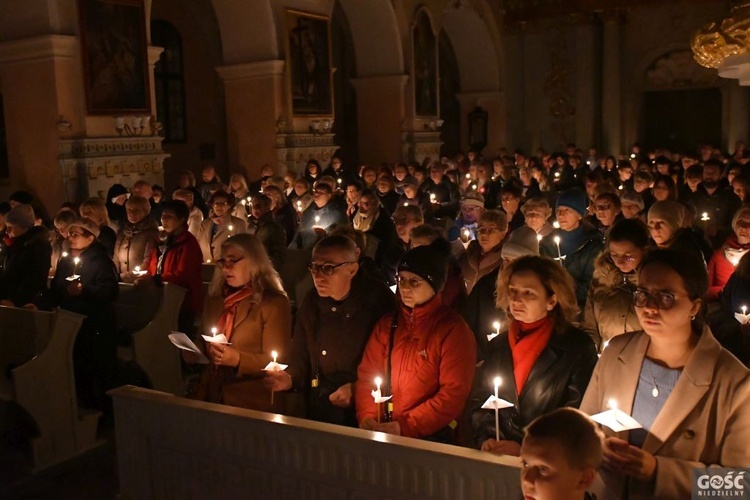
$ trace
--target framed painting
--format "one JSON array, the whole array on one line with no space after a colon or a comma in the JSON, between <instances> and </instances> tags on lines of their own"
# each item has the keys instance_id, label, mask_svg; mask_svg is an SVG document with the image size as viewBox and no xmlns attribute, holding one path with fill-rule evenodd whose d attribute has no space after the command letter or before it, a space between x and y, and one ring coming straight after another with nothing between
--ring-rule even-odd
<instances>
[{"instance_id":1,"label":"framed painting","mask_svg":"<svg viewBox=\"0 0 750 500\"><path fill-rule=\"evenodd\" d=\"M330 20L326 17L287 9L286 14L287 27L286 48L287 81L294 115L323 116L334 115L333 103L330 36Z\"/></svg>"},{"instance_id":2,"label":"framed painting","mask_svg":"<svg viewBox=\"0 0 750 500\"><path fill-rule=\"evenodd\" d=\"M438 79L437 56L437 46L436 37L433 33L429 17L422 11L418 16L413 29L413 49L414 93L415 115L425 117L433 117L438 115Z\"/></svg>"},{"instance_id":3,"label":"framed painting","mask_svg":"<svg viewBox=\"0 0 750 500\"><path fill-rule=\"evenodd\" d=\"M142 0L78 0L80 20L80 34L83 60L84 80L88 114L119 114L132 113L151 114L144 4Z\"/></svg>"}]
</instances>

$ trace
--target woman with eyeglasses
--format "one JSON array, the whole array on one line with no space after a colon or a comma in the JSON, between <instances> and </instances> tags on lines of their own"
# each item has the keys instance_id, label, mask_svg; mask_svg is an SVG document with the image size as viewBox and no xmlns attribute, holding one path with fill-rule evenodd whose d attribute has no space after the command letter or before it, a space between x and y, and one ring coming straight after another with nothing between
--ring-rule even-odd
<instances>
[{"instance_id":1,"label":"woman with eyeglasses","mask_svg":"<svg viewBox=\"0 0 750 500\"><path fill-rule=\"evenodd\" d=\"M204 262L209 263L214 262L220 258L221 248L223 244L229 237L246 232L246 221L231 215L231 211L234 205L234 196L224 191L220 190L213 193L208 201L211 211L210 217L203 221L197 238L201 248Z\"/></svg>"},{"instance_id":2,"label":"woman with eyeglasses","mask_svg":"<svg viewBox=\"0 0 750 500\"><path fill-rule=\"evenodd\" d=\"M591 335L599 350L603 350L614 336L624 333L642 330L632 303L632 293L637 285L637 270L648 249L649 244L648 227L638 219L623 219L613 225L607 236L604 250L594 262L594 276L589 290L584 313L583 329Z\"/></svg>"},{"instance_id":3,"label":"woman with eyeglasses","mask_svg":"<svg viewBox=\"0 0 750 500\"><path fill-rule=\"evenodd\" d=\"M442 252L430 245L409 250L399 265L398 288L402 306L395 314L383 316L373 330L358 368L355 398L358 422L361 428L410 437L448 443L454 442L453 430L470 392L475 369L476 346L472 332L460 316L450 308L443 305L441 291L446 279L446 262ZM392 396L388 405L376 405L371 394L378 376L385 382L380 391L385 396ZM392 412L381 412L392 407Z\"/></svg>"},{"instance_id":4,"label":"woman with eyeglasses","mask_svg":"<svg viewBox=\"0 0 750 500\"><path fill-rule=\"evenodd\" d=\"M578 407L597 360L595 345L584 332L573 326L578 310L572 279L562 266L550 259L534 256L525 256L514 260L500 272L497 283L497 307L505 310L510 321L490 343L488 356L478 372L469 406L475 446L492 453L518 456L525 427L536 418L560 407ZM497 376L502 380L497 395L515 406L499 411L499 440L496 435L494 411L480 408L489 396L494 393L494 380Z\"/></svg>"},{"instance_id":5,"label":"woman with eyeglasses","mask_svg":"<svg viewBox=\"0 0 750 500\"><path fill-rule=\"evenodd\" d=\"M161 222L163 230L154 240L154 244L143 270L148 273L135 279L135 286L159 286L166 282L172 283L187 290L178 315L178 331L191 335L195 328L195 320L203 308L203 291L201 265L202 255L199 243L189 230L190 211L186 203L181 200L171 200L163 203L162 208Z\"/></svg>"},{"instance_id":6,"label":"woman with eyeglasses","mask_svg":"<svg viewBox=\"0 0 750 500\"><path fill-rule=\"evenodd\" d=\"M54 276L50 284L48 300L44 306L59 307L86 316L76 338L73 351L76 385L80 406L107 410L110 404L105 391L111 388L115 381L117 338L114 303L119 293L118 275L113 261L98 238L100 226L91 220L78 218L68 225L69 255L60 259Z\"/></svg>"},{"instance_id":7,"label":"woman with eyeglasses","mask_svg":"<svg viewBox=\"0 0 750 500\"><path fill-rule=\"evenodd\" d=\"M610 431L604 445L604 462L595 494L600 498L622 498L625 491L630 498L689 498L694 488L693 469L709 467L746 467L750 462L750 371L720 345L699 317L708 284L706 272L697 256L677 250L655 250L645 257L639 270L638 287L632 297L643 331L625 334L614 338L599 360L581 405L581 410L591 415L608 410L613 406L633 417L643 427L615 435Z\"/></svg>"},{"instance_id":8,"label":"woman with eyeglasses","mask_svg":"<svg viewBox=\"0 0 750 500\"><path fill-rule=\"evenodd\" d=\"M218 318L207 317L204 323L207 335L212 327L227 338L228 344L204 342L204 351L211 362L203 372L194 397L211 402L270 412L280 413L284 411L284 398L282 394L276 394L272 401L271 393L264 385L264 367L273 359L272 352L276 351L280 360L289 359L291 335L291 315L290 304L277 273L274 269L259 239L249 234L239 234L228 238L221 246L221 256L216 263L222 273L216 273L208 293L213 296L220 295L223 299L223 308ZM182 357L189 363L197 362L197 355L185 352Z\"/></svg>"}]
</instances>

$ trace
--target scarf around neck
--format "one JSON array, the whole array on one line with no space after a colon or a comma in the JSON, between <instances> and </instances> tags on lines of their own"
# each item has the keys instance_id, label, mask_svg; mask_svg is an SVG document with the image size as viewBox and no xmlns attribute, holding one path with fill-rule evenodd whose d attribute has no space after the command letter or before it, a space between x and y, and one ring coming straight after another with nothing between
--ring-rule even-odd
<instances>
[{"instance_id":1,"label":"scarf around neck","mask_svg":"<svg viewBox=\"0 0 750 500\"><path fill-rule=\"evenodd\" d=\"M224 309L218 320L217 325L219 332L223 332L229 342L233 332L235 319L238 305L242 300L253 296L254 292L250 284L239 289L235 289L225 286L224 291Z\"/></svg>"},{"instance_id":2,"label":"scarf around neck","mask_svg":"<svg viewBox=\"0 0 750 500\"><path fill-rule=\"evenodd\" d=\"M511 322L508 334L508 338L512 354L514 375L516 386L517 394L521 395L526 382L531 371L539 356L550 340L554 327L554 323L551 316L547 316L533 323L525 323L515 320Z\"/></svg>"}]
</instances>

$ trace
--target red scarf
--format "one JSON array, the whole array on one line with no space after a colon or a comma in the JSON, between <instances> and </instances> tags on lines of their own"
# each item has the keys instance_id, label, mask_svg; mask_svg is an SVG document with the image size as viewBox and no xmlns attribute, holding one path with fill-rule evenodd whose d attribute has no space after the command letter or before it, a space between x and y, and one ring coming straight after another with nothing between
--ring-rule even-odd
<instances>
[{"instance_id":1,"label":"red scarf","mask_svg":"<svg viewBox=\"0 0 750 500\"><path fill-rule=\"evenodd\" d=\"M229 289L225 288L224 309L218 320L219 332L223 332L229 342L231 338L238 304L243 300L252 296L254 292L251 287L248 285L238 290L226 295Z\"/></svg>"},{"instance_id":2,"label":"red scarf","mask_svg":"<svg viewBox=\"0 0 750 500\"><path fill-rule=\"evenodd\" d=\"M514 372L517 394L521 394L530 373L539 356L547 345L553 332L554 323L551 317L547 316L542 319L532 323L524 323L515 320L511 322L508 337L512 353Z\"/></svg>"}]
</instances>

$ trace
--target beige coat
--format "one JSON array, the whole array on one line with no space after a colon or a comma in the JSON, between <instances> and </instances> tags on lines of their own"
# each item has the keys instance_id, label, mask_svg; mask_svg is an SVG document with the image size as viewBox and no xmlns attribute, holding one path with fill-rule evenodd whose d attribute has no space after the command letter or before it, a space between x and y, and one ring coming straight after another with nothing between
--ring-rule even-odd
<instances>
[{"instance_id":1,"label":"beige coat","mask_svg":"<svg viewBox=\"0 0 750 500\"><path fill-rule=\"evenodd\" d=\"M246 222L236 217L231 217L227 215L212 238L211 231L213 219L209 217L202 222L199 234L197 238L201 248L204 262L214 262L221 257L221 246L232 235L246 232ZM231 232L229 229L230 224L233 226Z\"/></svg>"},{"instance_id":2,"label":"beige coat","mask_svg":"<svg viewBox=\"0 0 750 500\"><path fill-rule=\"evenodd\" d=\"M466 252L461 255L458 261L460 267L464 278L467 294L471 294L472 289L481 278L493 271L502 264L502 246L499 245L486 254L482 255L481 247L475 239L468 246Z\"/></svg>"},{"instance_id":3,"label":"beige coat","mask_svg":"<svg viewBox=\"0 0 750 500\"><path fill-rule=\"evenodd\" d=\"M691 470L696 467L720 466L729 467L748 467L750 461L750 371L719 344L708 328L704 328L698 343L663 408L657 416L642 448L653 454L657 461L655 481L653 485L632 481L629 485L630 498L682 499L691 497ZM641 366L651 338L645 332L636 332L615 337L599 360L579 409L590 415L607 410L610 398L616 400L620 409L631 414ZM599 500L623 497L624 476L601 470L593 491ZM627 433L620 433L619 437L627 440Z\"/></svg>"},{"instance_id":4,"label":"beige coat","mask_svg":"<svg viewBox=\"0 0 750 500\"><path fill-rule=\"evenodd\" d=\"M584 320L581 326L590 335L600 350L603 344L619 334L642 330L641 326L635 311L632 294L637 285L637 277L636 273L624 275L615 265L607 260L605 252L600 255L595 262L594 276L590 286L584 312Z\"/></svg>"},{"instance_id":5,"label":"beige coat","mask_svg":"<svg viewBox=\"0 0 750 500\"><path fill-rule=\"evenodd\" d=\"M240 364L236 371L229 367L220 367L216 390L210 392L208 400L224 404L263 411L283 413L284 393L274 394L274 405L271 405L271 393L263 384L264 368L272 359L272 350L279 354L278 362L284 364L290 355L291 333L291 312L289 300L277 292L265 292L262 297L257 295L245 299L238 304L230 343L240 352ZM206 324L214 324L218 318L214 317ZM206 370L213 369L211 364Z\"/></svg>"}]
</instances>

